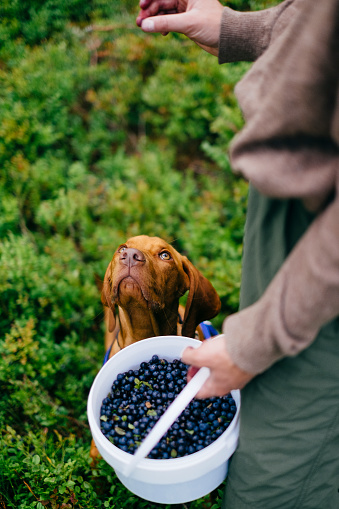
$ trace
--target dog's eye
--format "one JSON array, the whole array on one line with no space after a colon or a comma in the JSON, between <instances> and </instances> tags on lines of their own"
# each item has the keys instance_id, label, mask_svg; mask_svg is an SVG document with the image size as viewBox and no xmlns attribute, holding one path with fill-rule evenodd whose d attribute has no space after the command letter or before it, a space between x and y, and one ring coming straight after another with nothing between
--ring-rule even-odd
<instances>
[{"instance_id":1,"label":"dog's eye","mask_svg":"<svg viewBox=\"0 0 339 509\"><path fill-rule=\"evenodd\" d=\"M172 258L169 252L168 251L165 251L161 252L159 256L160 256L160 258L167 261L172 259Z\"/></svg>"},{"instance_id":2,"label":"dog's eye","mask_svg":"<svg viewBox=\"0 0 339 509\"><path fill-rule=\"evenodd\" d=\"M123 245L119 247L117 251L119 253L121 253L127 249L128 248L124 245Z\"/></svg>"}]
</instances>

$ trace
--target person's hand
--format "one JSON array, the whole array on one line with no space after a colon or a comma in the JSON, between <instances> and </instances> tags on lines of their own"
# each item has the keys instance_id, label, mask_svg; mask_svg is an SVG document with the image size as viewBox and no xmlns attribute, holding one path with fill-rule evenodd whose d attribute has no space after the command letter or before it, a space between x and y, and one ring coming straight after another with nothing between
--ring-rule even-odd
<instances>
[{"instance_id":1,"label":"person's hand","mask_svg":"<svg viewBox=\"0 0 339 509\"><path fill-rule=\"evenodd\" d=\"M137 24L144 32L157 32L165 34L169 32L178 32L184 34L201 47L208 52L216 56L218 55L218 46L219 36L223 7L218 0L140 0L140 5L141 9L137 18Z\"/></svg>"},{"instance_id":2,"label":"person's hand","mask_svg":"<svg viewBox=\"0 0 339 509\"><path fill-rule=\"evenodd\" d=\"M192 378L199 368L205 366L211 370L211 375L197 395L198 398L205 398L217 396L222 396L227 394L232 390L242 388L255 376L242 370L234 364L227 351L224 336L220 335L212 339L203 342L199 348L188 347L184 350L181 361L191 366L188 371L188 381Z\"/></svg>"}]
</instances>

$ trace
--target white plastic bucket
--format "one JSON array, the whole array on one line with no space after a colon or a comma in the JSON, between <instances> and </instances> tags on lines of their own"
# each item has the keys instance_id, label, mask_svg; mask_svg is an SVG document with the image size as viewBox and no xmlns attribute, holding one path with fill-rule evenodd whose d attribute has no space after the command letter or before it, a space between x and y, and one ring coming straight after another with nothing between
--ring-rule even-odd
<instances>
[{"instance_id":1,"label":"white plastic bucket","mask_svg":"<svg viewBox=\"0 0 339 509\"><path fill-rule=\"evenodd\" d=\"M96 377L90 390L87 407L88 419L94 441L100 453L106 462L114 468L116 474L122 483L133 493L149 501L165 504L172 504L185 503L204 496L220 485L226 477L228 468L228 460L237 447L239 428L240 391L232 391L232 395L236 403L237 411L230 425L218 439L207 447L193 454L180 458L175 458L164 460L143 458L128 478L122 473L129 462L131 457L129 453L124 452L107 440L100 430L100 410L103 399L109 394L113 382L119 373L138 368L141 362L148 361L155 354L170 361L179 358L186 346L200 347L201 342L197 340L180 336L160 336L146 339L131 345L120 351L103 366Z\"/></svg>"}]
</instances>

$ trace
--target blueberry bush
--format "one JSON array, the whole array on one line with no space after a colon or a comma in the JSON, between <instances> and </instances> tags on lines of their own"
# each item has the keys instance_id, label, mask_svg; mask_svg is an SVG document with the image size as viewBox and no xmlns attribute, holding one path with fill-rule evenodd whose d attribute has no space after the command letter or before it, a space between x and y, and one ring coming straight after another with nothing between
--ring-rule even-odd
<instances>
[{"instance_id":1,"label":"blueberry bush","mask_svg":"<svg viewBox=\"0 0 339 509\"><path fill-rule=\"evenodd\" d=\"M132 235L145 234L161 236L183 253L212 281L222 300L222 311L213 324L219 329L225 316L237 310L241 270L240 266L247 188L244 181L232 175L227 153L228 145L243 123L233 92L234 86L248 68L248 64L238 63L222 66L181 35L145 35L135 25L137 2L133 0L68 0L1 0L0 11L0 509L126 508L157 507L133 495L120 484L111 468L102 460L92 469L89 462L90 433L86 416L86 401L91 384L102 362L104 326L98 285L116 247ZM192 509L220 507L221 489L211 497L186 504ZM227 5L244 10L271 6L273 1L234 0Z\"/></svg>"}]
</instances>

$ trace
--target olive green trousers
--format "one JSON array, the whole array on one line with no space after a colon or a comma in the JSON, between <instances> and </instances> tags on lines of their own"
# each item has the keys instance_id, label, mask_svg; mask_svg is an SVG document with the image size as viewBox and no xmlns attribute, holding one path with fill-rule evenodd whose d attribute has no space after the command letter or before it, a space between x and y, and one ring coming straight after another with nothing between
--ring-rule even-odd
<instances>
[{"instance_id":1,"label":"olive green trousers","mask_svg":"<svg viewBox=\"0 0 339 509\"><path fill-rule=\"evenodd\" d=\"M339 509L339 318L323 328L313 344L297 356L281 360L249 383L241 392L240 433L238 447L231 460L222 507L228 509ZM246 228L241 297L241 308L246 307L260 297L290 251L313 219L298 201L287 201L272 200L251 189L250 193Z\"/></svg>"}]
</instances>

